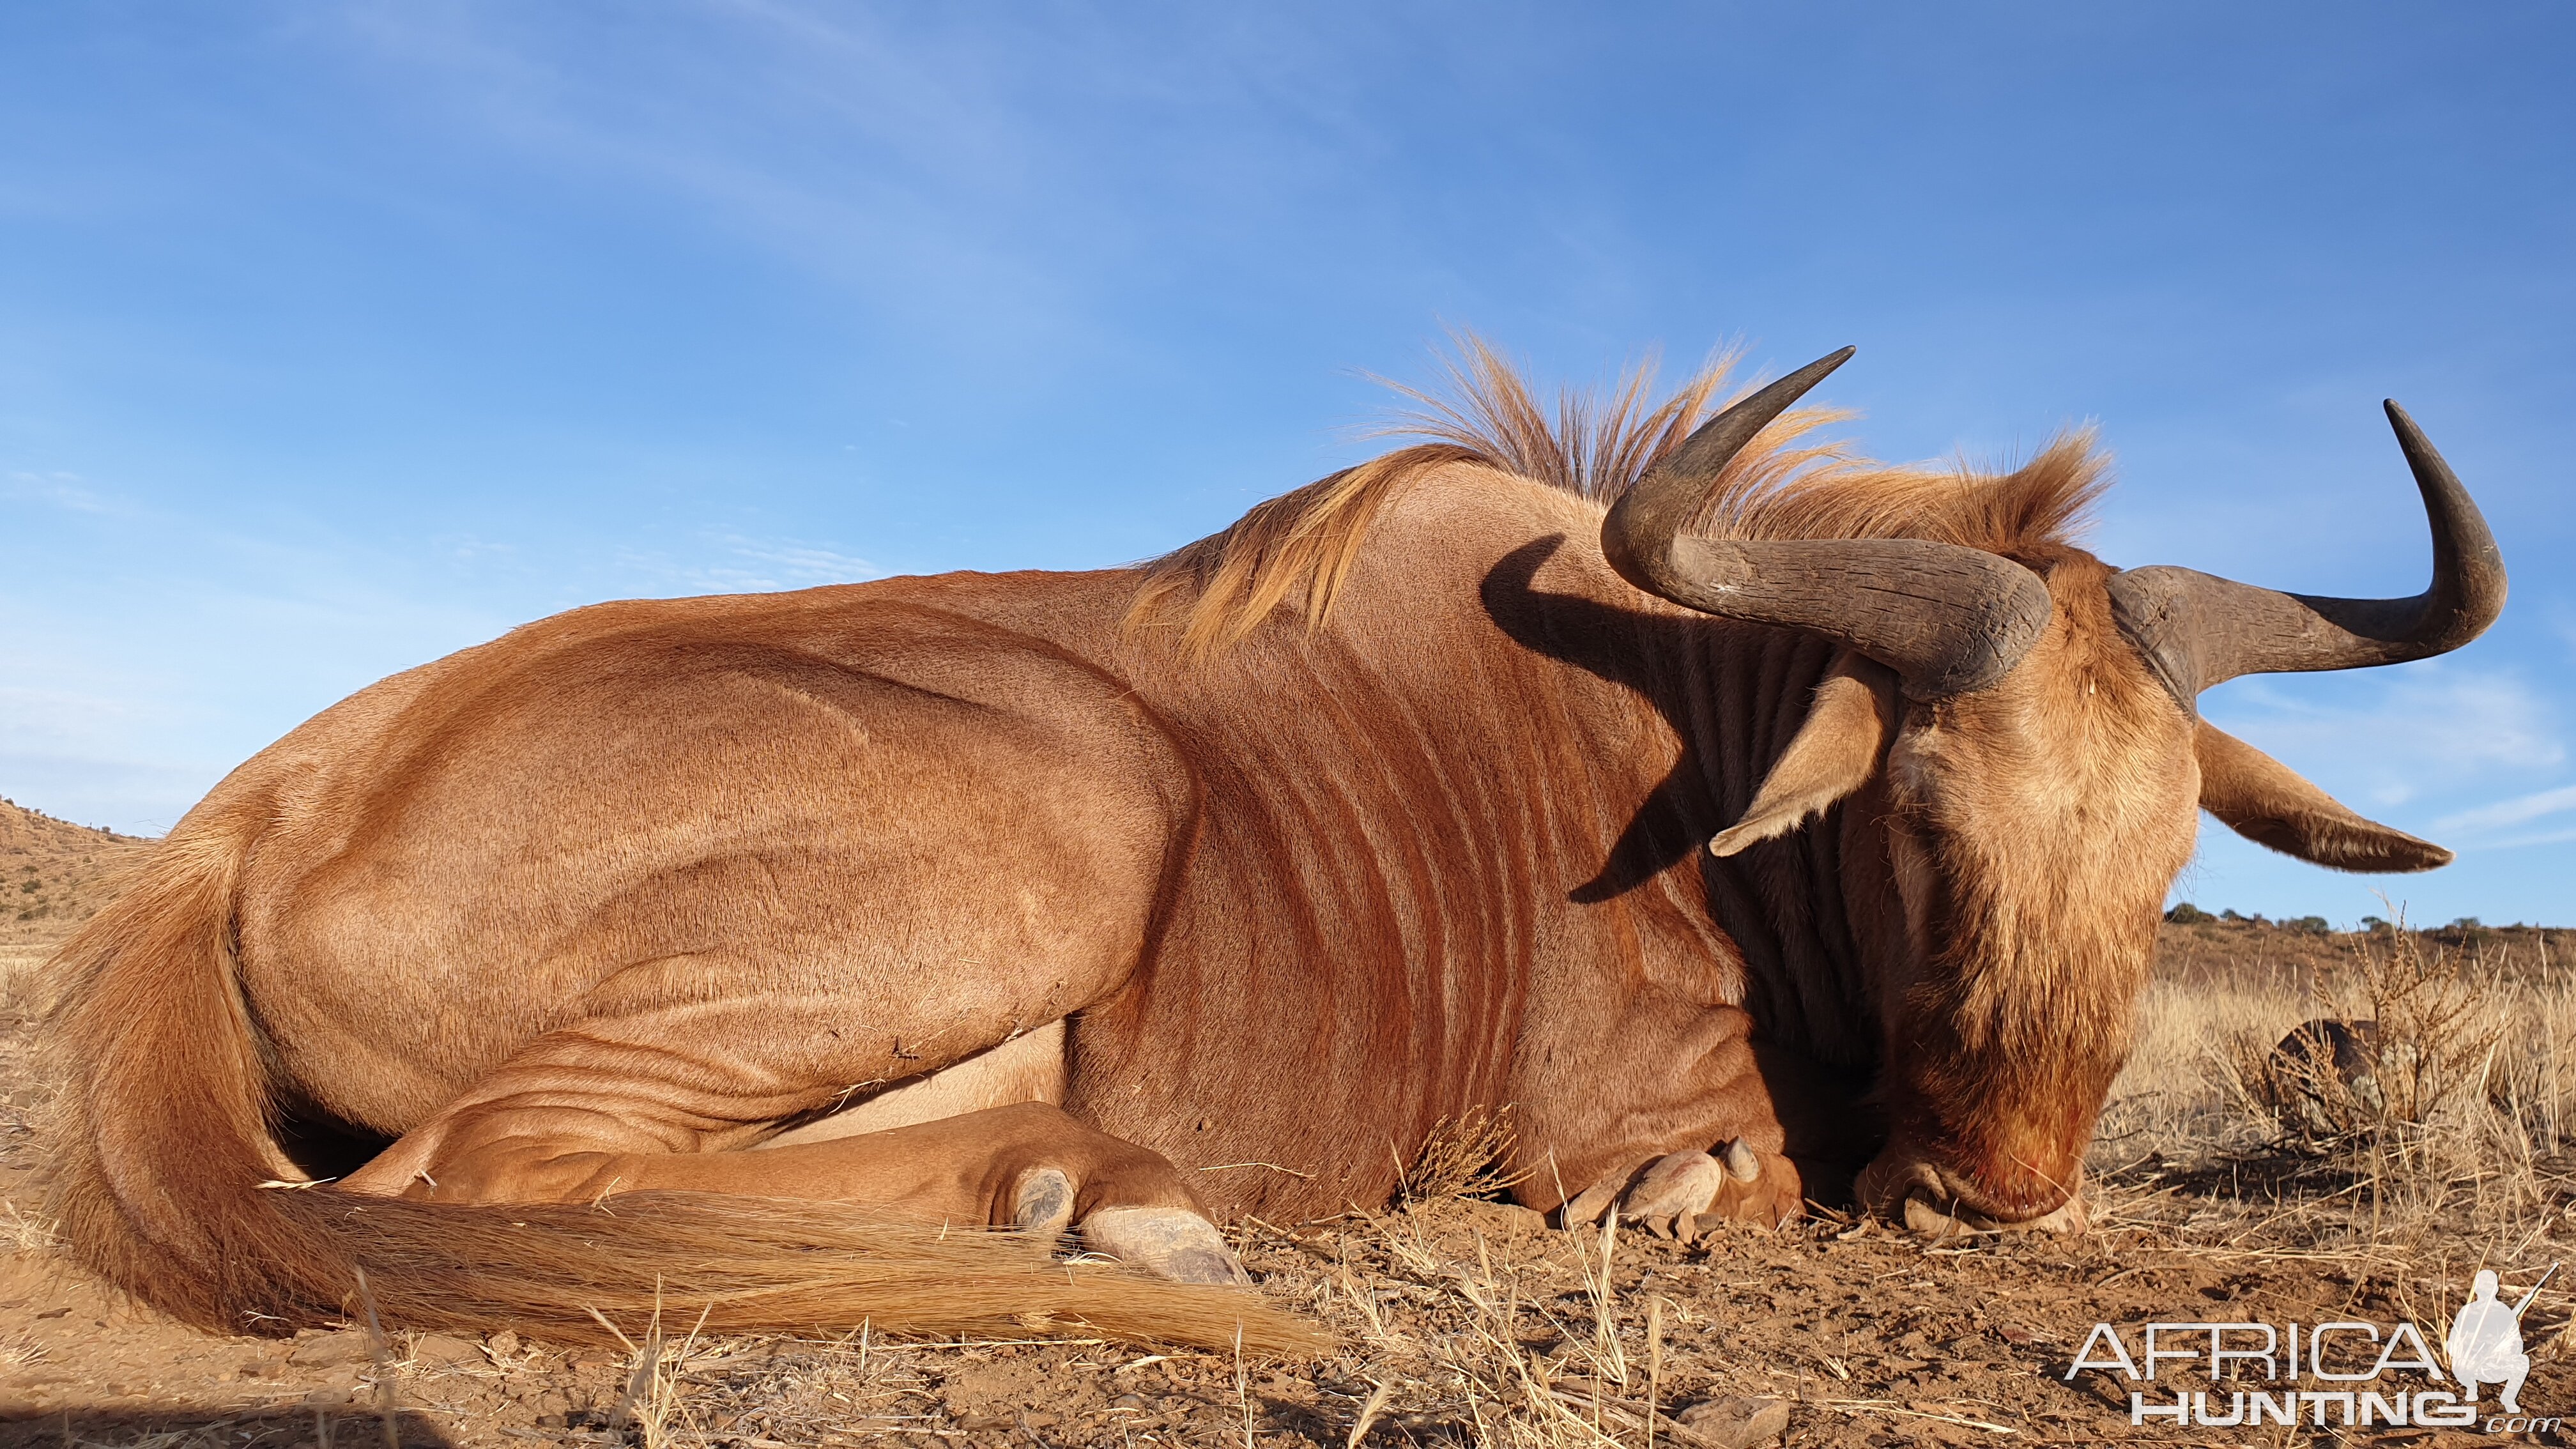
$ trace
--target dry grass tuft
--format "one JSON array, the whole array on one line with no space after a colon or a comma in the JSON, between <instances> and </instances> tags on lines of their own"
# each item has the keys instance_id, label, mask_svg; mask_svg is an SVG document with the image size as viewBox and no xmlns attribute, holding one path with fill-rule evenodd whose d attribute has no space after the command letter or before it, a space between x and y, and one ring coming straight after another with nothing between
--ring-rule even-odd
<instances>
[{"instance_id":1,"label":"dry grass tuft","mask_svg":"<svg viewBox=\"0 0 2576 1449\"><path fill-rule=\"evenodd\" d=\"M2112 1207L2097 1222L2165 1222L2187 1201L2199 1228L2231 1249L2290 1257L2330 1251L2450 1293L2462 1263L2512 1265L2568 1212L2576 1168L2564 1152L2576 1081L2560 1045L2576 1022L2576 984L2543 932L2418 931L2396 924L2267 960L2264 933L2237 932L2257 949L2160 975L2144 1007L2138 1044L2106 1110L2090 1164Z\"/></svg>"},{"instance_id":2,"label":"dry grass tuft","mask_svg":"<svg viewBox=\"0 0 2576 1449\"><path fill-rule=\"evenodd\" d=\"M15 1201L0 1201L0 1211L6 1211L6 1224L0 1224L0 1243L5 1243L9 1251L20 1253L48 1253L60 1248L61 1242L52 1223L41 1215L24 1212Z\"/></svg>"},{"instance_id":3,"label":"dry grass tuft","mask_svg":"<svg viewBox=\"0 0 2576 1449\"><path fill-rule=\"evenodd\" d=\"M51 953L51 945L0 943L0 1017L39 1018L50 1010L58 994L55 976L43 969Z\"/></svg>"},{"instance_id":4,"label":"dry grass tuft","mask_svg":"<svg viewBox=\"0 0 2576 1449\"><path fill-rule=\"evenodd\" d=\"M676 1350L666 1342L662 1325L662 1305L658 1303L642 1341L631 1339L604 1316L593 1315L628 1350L629 1362L622 1395L608 1417L611 1428L635 1428L643 1449L668 1449L676 1443L674 1428L685 1431L693 1442L701 1437L681 1400L683 1376L708 1316L705 1309Z\"/></svg>"},{"instance_id":5,"label":"dry grass tuft","mask_svg":"<svg viewBox=\"0 0 2576 1449\"><path fill-rule=\"evenodd\" d=\"M1498 1198L1527 1177L1528 1170L1513 1172L1507 1167L1518 1141L1509 1106L1491 1111L1480 1107L1436 1123L1410 1164L1399 1161L1398 1201L1409 1204L1435 1202L1456 1198Z\"/></svg>"}]
</instances>

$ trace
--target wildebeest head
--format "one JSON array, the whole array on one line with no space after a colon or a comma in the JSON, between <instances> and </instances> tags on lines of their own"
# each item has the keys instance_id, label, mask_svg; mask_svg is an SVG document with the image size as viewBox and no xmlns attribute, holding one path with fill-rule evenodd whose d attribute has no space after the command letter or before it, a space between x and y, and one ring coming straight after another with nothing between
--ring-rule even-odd
<instances>
[{"instance_id":1,"label":"wildebeest head","mask_svg":"<svg viewBox=\"0 0 2576 1449\"><path fill-rule=\"evenodd\" d=\"M1860 1180L1864 1202L1883 1211L1958 1213L2023 1223L2067 1211L2096 1115L2127 1052L2163 898L2190 854L2201 807L2265 846L2338 869L2411 872L2447 863L2450 852L2354 814L2287 767L2197 718L2198 691L2246 673L2350 668L2425 657L2465 645L2498 617L2506 593L2502 561L2478 509L2422 433L2393 402L2387 409L2430 516L2436 562L2431 587L2411 599L2334 599L2279 593L2171 566L2121 571L2065 544L2017 556L1925 539L1736 539L1691 531L1726 462L1851 352L1847 348L1758 391L1714 418L1624 495L1603 523L1604 554L1635 586L1705 614L1808 631L1844 647L1802 726L1741 819L1710 844L1722 856L1788 831L1885 772L1888 838L1907 920L1913 966L1882 1003L1890 1143Z\"/></svg>"}]
</instances>

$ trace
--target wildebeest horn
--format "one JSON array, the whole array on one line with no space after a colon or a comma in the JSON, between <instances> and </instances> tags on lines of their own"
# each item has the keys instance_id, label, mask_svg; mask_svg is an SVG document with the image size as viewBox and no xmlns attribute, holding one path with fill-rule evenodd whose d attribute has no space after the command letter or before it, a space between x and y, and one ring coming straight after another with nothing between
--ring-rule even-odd
<instances>
[{"instance_id":1,"label":"wildebeest horn","mask_svg":"<svg viewBox=\"0 0 2576 1449\"><path fill-rule=\"evenodd\" d=\"M1925 540L1725 540L1685 534L1721 470L1750 440L1815 384L1854 354L1848 346L1770 384L1721 412L1624 494L1603 522L1602 543L1606 558L1625 579L1652 594L1712 615L1795 628L1836 640L1897 672L1909 697L1935 699L1987 687L2007 673L2037 639L2052 611L2045 587L2033 573L2008 559L1976 549Z\"/></svg>"},{"instance_id":2,"label":"wildebeest horn","mask_svg":"<svg viewBox=\"0 0 2576 1449\"><path fill-rule=\"evenodd\" d=\"M2508 586L2501 556L2486 522L2457 477L2406 412L2391 399L2384 406L2424 500L2432 534L2434 563L2431 585L2418 596L2388 599L2351 599L2282 593L2174 566L2148 566L2116 575L2108 585L2116 618L2170 692L2189 710L2200 690L2248 673L2335 670L2400 662L2445 653L2472 641L2500 615Z\"/></svg>"}]
</instances>

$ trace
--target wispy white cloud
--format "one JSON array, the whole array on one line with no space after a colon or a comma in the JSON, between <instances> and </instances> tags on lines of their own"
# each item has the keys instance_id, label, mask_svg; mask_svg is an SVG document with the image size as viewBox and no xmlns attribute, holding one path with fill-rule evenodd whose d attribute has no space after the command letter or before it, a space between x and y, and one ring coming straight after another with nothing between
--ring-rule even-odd
<instances>
[{"instance_id":1,"label":"wispy white cloud","mask_svg":"<svg viewBox=\"0 0 2576 1449\"><path fill-rule=\"evenodd\" d=\"M1002 8L973 18L760 0L719 0L671 8L662 24L621 30L615 65L602 65L590 33L502 4L407 5L361 0L327 30L408 103L436 109L460 134L523 162L681 202L692 222L745 242L877 314L918 325L915 347L974 357L1007 346L1015 366L1039 376L1063 353L1093 356L1120 332L1104 318L1139 305L1162 306L1186 274L1205 286L1245 282L1244 257L1296 234L1336 247L1361 228L1378 248L1415 235L1411 190L1381 193L1359 184L1400 158L1371 99L1396 89L1394 28L1351 14L1326 27L1242 11L1169 12L1141 47L1072 12ZM1623 279L1616 225L1571 204L1527 225L1559 236L1576 275ZM1264 287L1281 287L1290 273L1272 266L1250 272Z\"/></svg>"},{"instance_id":2,"label":"wispy white cloud","mask_svg":"<svg viewBox=\"0 0 2576 1449\"><path fill-rule=\"evenodd\" d=\"M128 698L56 687L0 686L0 740L24 747L39 740L51 748L66 750L97 739L110 728L123 728L142 711ZM24 664L13 657L12 664Z\"/></svg>"},{"instance_id":3,"label":"wispy white cloud","mask_svg":"<svg viewBox=\"0 0 2576 1449\"><path fill-rule=\"evenodd\" d=\"M885 577L887 571L869 561L826 545L791 539L767 539L727 534L710 536L707 541L721 552L718 556L681 560L662 554L630 550L620 555L620 566L672 590L687 592L760 592L864 581Z\"/></svg>"},{"instance_id":4,"label":"wispy white cloud","mask_svg":"<svg viewBox=\"0 0 2576 1449\"><path fill-rule=\"evenodd\" d=\"M2513 836L2478 840L2473 843L2479 851L2486 852L2565 844L2576 840L2576 827L2543 831L2538 834Z\"/></svg>"},{"instance_id":5,"label":"wispy white cloud","mask_svg":"<svg viewBox=\"0 0 2576 1449\"><path fill-rule=\"evenodd\" d=\"M728 568L720 565L707 568L708 577L729 580L731 586L749 589L779 589L864 581L885 576L885 571L869 561L825 546L791 540L764 540L729 535L722 540L734 556L751 566Z\"/></svg>"},{"instance_id":6,"label":"wispy white cloud","mask_svg":"<svg viewBox=\"0 0 2576 1449\"><path fill-rule=\"evenodd\" d=\"M2428 663L2396 677L2374 676L2360 702L2320 697L2302 687L2258 679L2232 686L2228 694L2206 701L2213 721L2320 779L2331 779L2381 807L2400 805L2488 778L2555 770L2568 760L2567 725L2550 699L2516 675L2464 671Z\"/></svg>"},{"instance_id":7,"label":"wispy white cloud","mask_svg":"<svg viewBox=\"0 0 2576 1449\"><path fill-rule=\"evenodd\" d=\"M456 564L471 566L497 561L516 561L522 557L524 551L518 543L467 533L456 533L440 536L431 541L434 547Z\"/></svg>"},{"instance_id":8,"label":"wispy white cloud","mask_svg":"<svg viewBox=\"0 0 2576 1449\"><path fill-rule=\"evenodd\" d=\"M78 666L45 668L51 661L23 649L0 650L0 675L14 682L0 688L0 795L67 819L145 833L163 832L220 771L220 765L184 760L153 737L187 728L186 712L136 694L131 671L81 671Z\"/></svg>"},{"instance_id":9,"label":"wispy white cloud","mask_svg":"<svg viewBox=\"0 0 2576 1449\"><path fill-rule=\"evenodd\" d=\"M94 489L79 474L61 471L45 472L14 470L0 474L0 499L46 505L74 512L98 514L111 514L125 511L119 503Z\"/></svg>"},{"instance_id":10,"label":"wispy white cloud","mask_svg":"<svg viewBox=\"0 0 2576 1449\"><path fill-rule=\"evenodd\" d=\"M941 63L922 63L923 36L889 36L890 22L853 16L826 18L787 4L708 5L641 41L624 62L654 76L651 85L603 84L586 58L564 55L565 33L499 7L359 5L343 13L350 37L395 75L509 151L586 174L609 175L688 199L701 218L883 305L1016 319L1023 328L1042 317L1063 326L1080 305L1059 269L1021 246L1011 202L1032 186L1081 214L1079 223L1056 218L1055 249L1113 250L1100 209L1058 172L1062 159L1011 103L1012 69L1036 49L1025 25L986 30L980 45L943 47Z\"/></svg>"},{"instance_id":11,"label":"wispy white cloud","mask_svg":"<svg viewBox=\"0 0 2576 1449\"><path fill-rule=\"evenodd\" d=\"M2550 815L2576 810L2576 784L2535 792L2452 814L2435 822L2437 829L2469 832L2491 830L2522 824Z\"/></svg>"}]
</instances>

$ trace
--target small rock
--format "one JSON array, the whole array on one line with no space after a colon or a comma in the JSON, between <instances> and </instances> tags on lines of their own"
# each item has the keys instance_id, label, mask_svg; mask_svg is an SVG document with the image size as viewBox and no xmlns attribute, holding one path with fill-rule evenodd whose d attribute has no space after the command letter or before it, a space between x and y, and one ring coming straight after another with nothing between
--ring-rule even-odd
<instances>
[{"instance_id":1,"label":"small rock","mask_svg":"<svg viewBox=\"0 0 2576 1449\"><path fill-rule=\"evenodd\" d=\"M423 1365L442 1366L481 1360L483 1356L477 1345L465 1339L437 1334L421 1334L414 1339L410 1356L412 1360Z\"/></svg>"},{"instance_id":2,"label":"small rock","mask_svg":"<svg viewBox=\"0 0 2576 1449\"><path fill-rule=\"evenodd\" d=\"M362 1331L351 1329L322 1334L298 1344L288 1357L289 1364L305 1367L336 1367L369 1362L373 1357L373 1350L367 1335Z\"/></svg>"},{"instance_id":3,"label":"small rock","mask_svg":"<svg viewBox=\"0 0 2576 1449\"><path fill-rule=\"evenodd\" d=\"M559 1429L567 1426L567 1415L560 1413L546 1413L538 1416L535 1422L538 1427Z\"/></svg>"},{"instance_id":4,"label":"small rock","mask_svg":"<svg viewBox=\"0 0 2576 1449\"><path fill-rule=\"evenodd\" d=\"M1676 1416L1674 1422L1700 1443L1715 1449L1749 1449L1780 1437L1788 1427L1791 1408L1786 1400L1761 1397L1727 1396L1693 1405Z\"/></svg>"},{"instance_id":5,"label":"small rock","mask_svg":"<svg viewBox=\"0 0 2576 1449\"><path fill-rule=\"evenodd\" d=\"M1147 1404L1144 1398L1134 1393L1126 1393L1118 1396L1110 1401L1109 1408L1143 1413L1147 1409Z\"/></svg>"},{"instance_id":6,"label":"small rock","mask_svg":"<svg viewBox=\"0 0 2576 1449\"><path fill-rule=\"evenodd\" d=\"M522 1347L522 1341L515 1332L505 1329L487 1336L486 1344L490 1354L496 1358L508 1358L516 1356Z\"/></svg>"}]
</instances>

